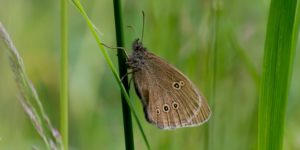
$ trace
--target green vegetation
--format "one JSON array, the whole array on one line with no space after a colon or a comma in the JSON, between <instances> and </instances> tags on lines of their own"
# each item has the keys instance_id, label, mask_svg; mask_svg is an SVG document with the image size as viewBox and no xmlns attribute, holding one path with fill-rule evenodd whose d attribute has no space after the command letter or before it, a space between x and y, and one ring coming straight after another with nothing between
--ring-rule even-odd
<instances>
[{"instance_id":1,"label":"green vegetation","mask_svg":"<svg viewBox=\"0 0 300 150\"><path fill-rule=\"evenodd\" d=\"M62 129L62 141L69 141L65 149L86 149L90 150L107 149L150 149L168 149L177 150L186 149L193 150L200 149L223 150L284 149L291 150L300 149L299 139L300 131L299 89L300 57L297 37L300 17L296 10L299 5L296 0L241 1L235 0L224 1L220 0L207 1L203 0L175 1L171 0L133 1L119 1L121 8L115 9L113 1L80 1L69 1L68 9L61 11L64 6L55 1L40 1L0 0L0 21L9 33L23 60L26 71L26 82L16 83L27 83L31 80L44 108L36 102L30 100L30 106L24 97L21 104L17 97L20 92L14 80L16 74L11 71L8 47L0 40L0 149L50 149L49 138L62 148L62 142L57 142L50 131L56 128ZM104 48L101 42L113 47L124 46L130 54L132 41L142 34L142 11L146 13L144 40L144 45L150 51L165 59L186 74L200 89L213 109L213 116L209 122L199 127L167 131L162 131L147 123L144 117L142 106L135 93L132 85L127 95L127 84L121 84L117 70L124 69L123 65L118 68L117 51ZM37 117L46 134L40 134L32 125L33 119L27 119L26 108L36 109ZM120 92L122 92L133 117L131 121L122 118L123 114ZM133 26L136 32L126 28L127 25ZM117 43L117 38L123 38L123 44ZM126 128L124 123L132 123L132 127ZM51 127L47 123L47 116L52 121ZM60 61L61 53L66 55L64 60ZM60 51L61 46L70 51ZM24 93L34 93L31 88ZM68 14L69 18L59 21ZM116 10L120 18L115 18ZM132 133L124 135L124 130ZM120 19L122 23L116 23ZM60 101L60 95L64 100ZM127 117L131 113L127 111Z\"/></svg>"}]
</instances>

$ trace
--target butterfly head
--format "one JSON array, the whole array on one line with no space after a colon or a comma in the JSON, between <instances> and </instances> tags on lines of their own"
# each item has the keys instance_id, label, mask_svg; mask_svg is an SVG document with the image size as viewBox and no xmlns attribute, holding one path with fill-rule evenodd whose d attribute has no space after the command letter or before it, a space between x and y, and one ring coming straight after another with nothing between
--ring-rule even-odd
<instances>
[{"instance_id":1,"label":"butterfly head","mask_svg":"<svg viewBox=\"0 0 300 150\"><path fill-rule=\"evenodd\" d=\"M139 38L138 38L133 42L132 47L132 49L135 51L146 51L146 49L147 48L143 47L143 45Z\"/></svg>"},{"instance_id":2,"label":"butterfly head","mask_svg":"<svg viewBox=\"0 0 300 150\"><path fill-rule=\"evenodd\" d=\"M144 67L142 66L144 66L146 62L145 58L147 57L147 51L145 47L144 48L142 42L138 39L137 39L133 42L132 47L133 51L131 55L129 57L127 61L127 64L129 68L136 69L140 69Z\"/></svg>"}]
</instances>

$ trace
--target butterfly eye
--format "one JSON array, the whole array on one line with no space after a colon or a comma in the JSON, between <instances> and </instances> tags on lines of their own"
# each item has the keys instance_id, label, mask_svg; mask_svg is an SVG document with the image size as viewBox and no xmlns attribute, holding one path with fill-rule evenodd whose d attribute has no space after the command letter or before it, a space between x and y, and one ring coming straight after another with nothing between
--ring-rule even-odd
<instances>
[{"instance_id":1,"label":"butterfly eye","mask_svg":"<svg viewBox=\"0 0 300 150\"><path fill-rule=\"evenodd\" d=\"M176 89L180 89L180 84L178 82L174 82L173 84L173 88Z\"/></svg>"},{"instance_id":2,"label":"butterfly eye","mask_svg":"<svg viewBox=\"0 0 300 150\"><path fill-rule=\"evenodd\" d=\"M172 106L174 109L178 109L179 106L177 102L173 102L172 105Z\"/></svg>"},{"instance_id":3,"label":"butterfly eye","mask_svg":"<svg viewBox=\"0 0 300 150\"><path fill-rule=\"evenodd\" d=\"M156 109L156 113L159 114L160 114L160 110L158 109Z\"/></svg>"},{"instance_id":4,"label":"butterfly eye","mask_svg":"<svg viewBox=\"0 0 300 150\"><path fill-rule=\"evenodd\" d=\"M165 104L163 106L163 111L165 112L169 112L170 108L169 105Z\"/></svg>"},{"instance_id":5,"label":"butterfly eye","mask_svg":"<svg viewBox=\"0 0 300 150\"><path fill-rule=\"evenodd\" d=\"M185 84L185 82L183 81L181 81L179 82L180 86L184 86Z\"/></svg>"}]
</instances>

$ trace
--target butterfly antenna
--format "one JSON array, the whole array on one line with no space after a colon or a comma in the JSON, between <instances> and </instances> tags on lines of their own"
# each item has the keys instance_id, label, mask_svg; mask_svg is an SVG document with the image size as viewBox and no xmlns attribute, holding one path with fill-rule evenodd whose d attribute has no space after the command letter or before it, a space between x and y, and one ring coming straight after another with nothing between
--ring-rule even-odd
<instances>
[{"instance_id":1,"label":"butterfly antenna","mask_svg":"<svg viewBox=\"0 0 300 150\"><path fill-rule=\"evenodd\" d=\"M142 13L143 17L142 20L143 18L142 31L141 42L143 42L144 29L145 19L145 14L143 10Z\"/></svg>"}]
</instances>

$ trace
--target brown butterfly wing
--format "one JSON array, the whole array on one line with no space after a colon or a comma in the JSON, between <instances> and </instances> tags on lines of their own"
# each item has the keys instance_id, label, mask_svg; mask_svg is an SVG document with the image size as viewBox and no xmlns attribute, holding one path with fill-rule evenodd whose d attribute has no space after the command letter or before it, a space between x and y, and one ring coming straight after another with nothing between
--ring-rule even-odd
<instances>
[{"instance_id":1,"label":"brown butterfly wing","mask_svg":"<svg viewBox=\"0 0 300 150\"><path fill-rule=\"evenodd\" d=\"M210 108L207 103L205 99L202 96L203 102L201 104L199 112L194 116L196 117L193 117L191 121L186 125L188 126L192 126L190 127L200 125L208 121L211 115L211 111Z\"/></svg>"},{"instance_id":2,"label":"brown butterfly wing","mask_svg":"<svg viewBox=\"0 0 300 150\"><path fill-rule=\"evenodd\" d=\"M133 75L135 87L138 94L141 99L144 106L144 110L147 120L158 127L164 129L169 129L190 126L194 126L200 124L204 122L208 119L210 115L210 111L209 107L203 97L199 93L195 87L187 77L181 73L174 67L170 65L160 58L151 53L147 53L146 62L144 67L140 70L134 73ZM178 86L174 85L177 83Z\"/></svg>"}]
</instances>

